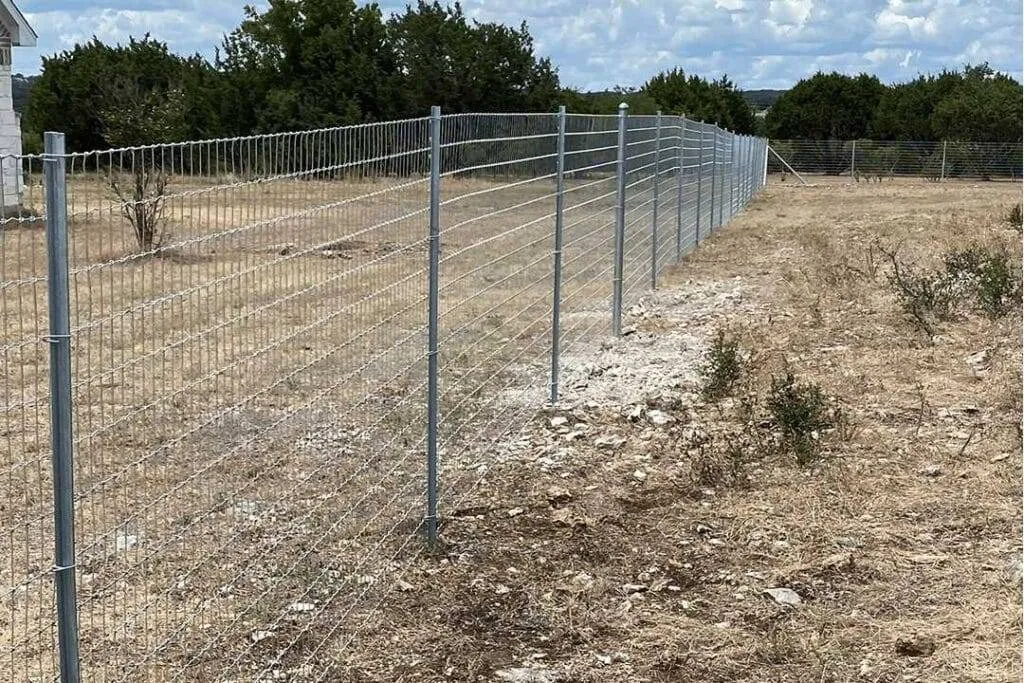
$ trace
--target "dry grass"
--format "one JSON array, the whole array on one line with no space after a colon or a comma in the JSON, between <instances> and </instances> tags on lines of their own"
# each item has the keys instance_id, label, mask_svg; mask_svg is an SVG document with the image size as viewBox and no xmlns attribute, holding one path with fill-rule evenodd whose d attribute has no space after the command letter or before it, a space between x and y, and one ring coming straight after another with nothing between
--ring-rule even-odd
<instances>
[{"instance_id":1,"label":"dry grass","mask_svg":"<svg viewBox=\"0 0 1024 683\"><path fill-rule=\"evenodd\" d=\"M703 405L694 386L680 386L673 425L655 429L622 415L623 376L590 367L608 331L611 197L569 216L563 317L568 403L574 401L570 377L590 372L613 398L567 411L570 424L590 423L591 436L571 443L544 419L508 438L546 399L552 187L449 180L443 215L442 366L444 548L426 554L415 533L422 510L426 192L422 184L289 181L204 190L181 181L167 211L172 247L159 255L134 256L129 232L100 181L73 187L71 236L83 669L97 680L491 680L496 670L534 660L567 681L702 680L1001 680L1019 677L1019 595L1005 561L1019 554L1019 313L999 321L971 317L947 324L932 345L904 321L888 291L874 242L903 242L907 256L932 259L970 234L1019 248L1000 218L1019 186L897 182L880 186L773 187L728 230L693 253L628 325L638 331L612 349L645 365L653 336L679 346L678 372L720 323L740 330L757 372L746 384L756 389L787 367L819 382L849 409L856 431L849 442L828 441L825 465L805 472L775 452L752 454L742 476L713 488L720 451L694 449L691 426L751 448L771 440L744 434L741 405ZM4 411L1 438L4 583L11 586L0 632L0 666L22 681L52 678L52 591L47 575L51 550L47 435L44 260L39 225L3 234ZM628 306L647 285L650 246L641 196L626 250ZM939 644L930 658L897 657L895 641L921 631ZM758 594L769 585L790 585L806 599L797 610L783 611ZM676 300L724 288L742 288L745 305L710 294L698 315ZM971 377L962 356L984 347L991 367L981 380ZM606 430L628 439L614 453L593 443ZM672 256L674 231L661 231L660 258ZM610 184L579 191L568 204L609 191ZM632 598L627 583L647 587Z\"/></svg>"},{"instance_id":2,"label":"dry grass","mask_svg":"<svg viewBox=\"0 0 1024 683\"><path fill-rule=\"evenodd\" d=\"M638 334L621 342L621 362L647 354L647 336L709 339L720 324L744 330L743 344L753 355L745 391L761 395L770 377L791 370L839 399L851 423L845 431L824 436L822 464L805 470L773 448L770 425L749 425L740 400L705 405L693 384L679 387L665 409L676 421L653 427L629 403L630 388L620 387L625 404L565 406L566 425L550 426L547 414L528 427L511 462L490 469L478 491L445 521L443 555L410 561L403 586L358 634L341 681L495 680L496 672L524 666L537 681L1015 681L1021 678L1021 375L1021 318L1019 310L997 321L971 314L943 324L933 344L901 315L873 245L902 243L906 253L925 263L970 240L1011 248L1019 264L1020 238L1001 222L1006 207L1019 198L1019 185L899 181L876 186L834 183L818 189L773 185L728 230L709 241L670 276L667 289L734 281L744 292L745 306L723 305L719 314L680 320L678 303L666 294L652 298ZM700 458L723 458L730 437L746 449L742 479L708 484ZM803 598L796 608L781 607L761 593L768 587L789 587ZM598 434L620 434L626 442L613 452L594 444ZM708 434L718 448L693 448L698 434ZM984 349L988 362L971 365L964 358ZM590 427L583 438L568 440L580 424Z\"/></svg>"},{"instance_id":3,"label":"dry grass","mask_svg":"<svg viewBox=\"0 0 1024 683\"><path fill-rule=\"evenodd\" d=\"M290 646L302 654L306 643L329 644L329 628L345 628L377 595L393 570L392 556L420 545L415 531L424 511L425 351L427 245L426 186L423 180L391 179L363 183L295 180L217 185L172 178L164 216L164 249L141 255L102 175L73 176L69 187L78 550L83 669L98 679L215 680L265 666L267 644L252 634L275 631L274 647L282 647L294 604L314 604ZM517 375L515 365L545 357L549 345L553 191L550 181L505 186L495 181L447 179L444 185L441 284L442 445L453 489L461 451L517 424L521 414L494 403L504 389L533 407L546 396L545 378ZM3 389L0 444L3 580L7 605L0 620L0 666L22 681L53 677L52 517L48 443L45 253L41 223L9 224L0 235ZM604 311L610 286L610 196L567 214L564 308L566 341L607 328L607 317L587 317L595 303ZM641 288L649 243L641 230L629 244L629 293ZM584 188L575 182L567 208L611 190L609 182Z\"/></svg>"}]
</instances>

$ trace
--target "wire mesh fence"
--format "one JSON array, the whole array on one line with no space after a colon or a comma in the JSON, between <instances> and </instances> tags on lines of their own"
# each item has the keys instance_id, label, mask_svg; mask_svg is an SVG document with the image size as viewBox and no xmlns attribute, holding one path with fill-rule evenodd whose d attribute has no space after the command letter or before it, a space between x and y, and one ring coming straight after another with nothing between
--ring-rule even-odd
<instances>
[{"instance_id":1,"label":"wire mesh fence","mask_svg":"<svg viewBox=\"0 0 1024 683\"><path fill-rule=\"evenodd\" d=\"M2 519L5 597L0 668L14 681L77 680L127 680L190 681L339 680L348 648L368 628L411 557L424 551L438 521L473 491L502 440L558 395L559 353L590 336L621 330L621 310L636 303L662 272L743 207L763 183L765 142L678 117L629 117L555 114L458 114L314 131L99 151L12 158L18 200L0 226L5 388L0 443L7 472ZM52 324L60 318L61 267L67 275L66 334ZM73 486L53 463L73 463ZM54 359L67 351L70 372ZM58 410L65 392L70 420Z\"/></svg>"},{"instance_id":2,"label":"wire mesh fence","mask_svg":"<svg viewBox=\"0 0 1024 683\"><path fill-rule=\"evenodd\" d=\"M933 142L859 140L853 141L827 140L771 140L771 147L797 174L816 174L830 176L847 176L857 181L876 181L896 177L920 177L935 181L951 179L1000 180L1020 180L1024 162L1021 142L1005 143L957 141ZM769 173L785 174L789 170L782 161L771 154L768 169Z\"/></svg>"}]
</instances>

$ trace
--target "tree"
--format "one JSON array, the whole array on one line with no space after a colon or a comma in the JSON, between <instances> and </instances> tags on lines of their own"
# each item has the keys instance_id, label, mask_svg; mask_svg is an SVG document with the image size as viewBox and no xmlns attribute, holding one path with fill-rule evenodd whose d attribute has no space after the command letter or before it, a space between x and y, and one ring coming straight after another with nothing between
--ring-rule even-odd
<instances>
[{"instance_id":1,"label":"tree","mask_svg":"<svg viewBox=\"0 0 1024 683\"><path fill-rule=\"evenodd\" d=\"M388 40L383 18L377 5L369 4L358 8L353 0L272 0L263 13L248 6L243 24L225 38L216 64L225 72L226 88L231 105L226 117L231 123L235 133L265 132L307 129L397 118L405 112L396 53Z\"/></svg>"},{"instance_id":2,"label":"tree","mask_svg":"<svg viewBox=\"0 0 1024 683\"><path fill-rule=\"evenodd\" d=\"M752 110L743 95L726 76L716 81L708 81L694 75L686 76L682 69L678 68L655 75L643 86L642 91L653 99L664 112L684 115L692 119L710 122L738 133L749 134L754 132L755 122Z\"/></svg>"},{"instance_id":3,"label":"tree","mask_svg":"<svg viewBox=\"0 0 1024 683\"><path fill-rule=\"evenodd\" d=\"M65 132L68 149L75 151L101 149L113 146L149 144L160 140L127 136L124 129L116 142L108 138L110 121L104 121L101 112L111 112L124 103L121 98L128 86L134 93L151 95L176 91L175 101L180 108L181 125L179 134L191 137L218 134L220 126L214 89L218 86L218 75L202 57L183 58L168 51L166 44L150 39L148 35L140 39L130 39L127 45L108 46L96 39L67 51L43 59L43 72L33 85L22 124L27 136L38 137L45 129Z\"/></svg>"},{"instance_id":4,"label":"tree","mask_svg":"<svg viewBox=\"0 0 1024 683\"><path fill-rule=\"evenodd\" d=\"M967 66L958 84L936 103L930 117L931 130L936 139L964 141L1019 142L1022 138L1022 86L1008 76L994 72L986 63L978 67Z\"/></svg>"},{"instance_id":5,"label":"tree","mask_svg":"<svg viewBox=\"0 0 1024 683\"><path fill-rule=\"evenodd\" d=\"M887 88L874 76L863 74L853 77L834 72L827 74L820 72L809 78L802 80L780 97L768 112L765 123L766 131L770 137L782 139L797 138L824 140L833 139L848 140L866 137L879 102Z\"/></svg>"},{"instance_id":6,"label":"tree","mask_svg":"<svg viewBox=\"0 0 1024 683\"><path fill-rule=\"evenodd\" d=\"M182 139L187 126L184 107L185 95L181 88L173 88L165 91L153 88L145 89L136 82L123 77L112 81L104 90L97 114L102 124L103 136L110 145L128 148L119 155L119 165L112 164L108 171L108 184L119 201L122 215L132 228L137 246L143 253L160 249L165 236L163 230L163 212L165 196L170 176L163 157L157 158L156 148L139 146Z\"/></svg>"},{"instance_id":7,"label":"tree","mask_svg":"<svg viewBox=\"0 0 1024 683\"><path fill-rule=\"evenodd\" d=\"M408 116L420 116L435 104L447 112L488 112L551 111L558 103L559 87L557 74L547 59L538 59L534 52L533 41L525 22L517 29L494 23L468 22L459 3L449 6L419 0L416 7L408 6L403 14L393 16L388 23L388 35L396 50L403 77L403 90L407 95Z\"/></svg>"},{"instance_id":8,"label":"tree","mask_svg":"<svg viewBox=\"0 0 1024 683\"><path fill-rule=\"evenodd\" d=\"M899 140L928 141L936 139L931 118L937 104L950 93L957 88L961 80L960 74L944 70L940 75L922 75L909 83L896 84L886 89L879 101L868 134L873 138L883 140Z\"/></svg>"}]
</instances>

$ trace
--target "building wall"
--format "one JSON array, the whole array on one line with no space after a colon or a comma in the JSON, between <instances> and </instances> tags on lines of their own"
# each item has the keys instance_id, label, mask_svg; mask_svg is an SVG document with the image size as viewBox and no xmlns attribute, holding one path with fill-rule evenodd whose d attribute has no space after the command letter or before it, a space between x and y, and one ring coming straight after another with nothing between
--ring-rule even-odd
<instances>
[{"instance_id":1,"label":"building wall","mask_svg":"<svg viewBox=\"0 0 1024 683\"><path fill-rule=\"evenodd\" d=\"M22 163L19 157L22 153L20 119L13 107L10 54L11 50L10 39L7 31L0 28L0 204L6 212L21 205L22 173Z\"/></svg>"}]
</instances>

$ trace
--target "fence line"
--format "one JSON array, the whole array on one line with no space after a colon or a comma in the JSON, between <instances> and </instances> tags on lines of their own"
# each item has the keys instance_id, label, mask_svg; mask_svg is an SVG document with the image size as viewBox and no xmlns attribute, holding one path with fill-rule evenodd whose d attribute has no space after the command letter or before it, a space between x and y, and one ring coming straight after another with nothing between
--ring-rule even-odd
<instances>
[{"instance_id":1,"label":"fence line","mask_svg":"<svg viewBox=\"0 0 1024 683\"><path fill-rule=\"evenodd\" d=\"M0 219L0 295L4 383L0 437L8 512L0 521L0 552L6 559L6 608L0 620L0 667L15 680L334 680L344 670L345 647L377 626L378 608L413 557L438 539L442 524L488 472L488 451L565 392L558 381L573 348L598 333L622 334L624 313L675 263L744 207L764 184L765 142L676 116L585 116L569 114L443 114L435 107L428 117L342 128L64 154L63 135L48 133L45 155L15 157L17 206Z\"/></svg>"},{"instance_id":2,"label":"fence line","mask_svg":"<svg viewBox=\"0 0 1024 683\"><path fill-rule=\"evenodd\" d=\"M830 176L847 176L856 181L876 181L896 177L921 177L936 181L949 179L1020 180L1022 176L1022 142L1011 143L952 141L931 142L855 140L771 140L770 144L777 154L792 166L792 170L799 174L818 174ZM769 158L768 172L785 174L788 170L777 159Z\"/></svg>"}]
</instances>

